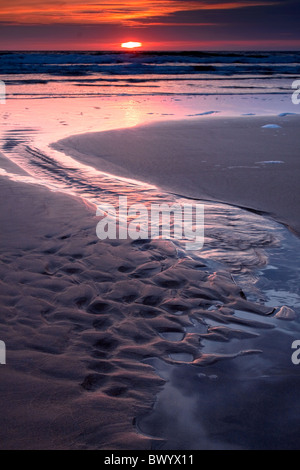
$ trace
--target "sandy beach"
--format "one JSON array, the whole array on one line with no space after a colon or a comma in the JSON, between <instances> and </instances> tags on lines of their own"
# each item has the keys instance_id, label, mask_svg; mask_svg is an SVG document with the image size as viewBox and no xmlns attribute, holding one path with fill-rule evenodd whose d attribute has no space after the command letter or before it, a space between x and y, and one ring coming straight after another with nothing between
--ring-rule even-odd
<instances>
[{"instance_id":1,"label":"sandy beach","mask_svg":"<svg viewBox=\"0 0 300 470\"><path fill-rule=\"evenodd\" d=\"M264 317L273 312L273 308L250 302L241 297L239 288L226 273L210 276L205 264L196 259L178 259L175 248L167 241L149 241L140 244L130 240L118 241L98 241L95 232L96 220L94 207L84 204L77 198L50 191L37 185L12 181L1 177L2 200L0 213L1 231L1 321L0 335L7 348L7 364L1 368L1 393L7 398L1 401L1 449L147 449L163 440L138 433L134 421L134 417L148 415L156 395L165 383L164 379L155 373L155 367L146 360L158 356L169 364L184 364L183 360L193 361L197 367L213 363L228 357L252 357L256 352L250 344L237 354L226 355L201 353L199 346L199 335L186 333L186 327L191 325L190 314L196 318L216 318L225 324L234 308L244 309ZM233 318L236 329L223 327L222 334L226 337L235 334L242 340L255 338L256 334L243 333L239 328L268 328L263 320ZM217 303L219 307L217 315L207 309ZM257 247L263 242L253 240Z\"/></svg>"},{"instance_id":2,"label":"sandy beach","mask_svg":"<svg viewBox=\"0 0 300 470\"><path fill-rule=\"evenodd\" d=\"M0 412L1 418L0 449L57 449L112 448L143 449L148 447L147 439L136 433L132 421L134 416L150 409L155 395L164 382L153 373L153 368L138 361L147 345L149 351L155 352L152 332L156 322L155 315L145 321L137 312L133 320L127 313L129 300L122 302L127 292L123 286L124 295L114 287L124 285L124 276L121 266L128 266L127 250L98 243L95 231L95 212L78 199L55 193L36 185L17 183L1 177L1 232L0 236L1 278L0 286L1 312L0 336L7 348L6 366L1 366L1 395ZM147 254L142 254L129 262L132 270L147 261ZM133 337L138 337L139 327L144 334L140 339L141 352L135 354ZM130 290L141 290L138 279ZM110 290L109 303L103 300ZM140 324L147 321L147 329ZM132 389L130 383L135 382L136 386ZM130 336L132 344L130 353Z\"/></svg>"},{"instance_id":3,"label":"sandy beach","mask_svg":"<svg viewBox=\"0 0 300 470\"><path fill-rule=\"evenodd\" d=\"M165 442L161 428L169 438L168 448L236 448L220 438L217 443L211 442L206 429L197 428L191 416L188 435L185 420L182 429L186 435L181 447L173 435L174 423L166 417L164 426L159 423L165 413L158 408L159 418L149 416L156 394L168 383L163 396L179 395L178 386L168 377L169 369L175 368L186 384L196 379L192 377L200 367L200 377L214 373L214 365L235 361L238 368L231 380L240 382L243 368L262 368L257 358L267 338L257 332L269 332L281 319L268 319L274 308L246 300L240 288L226 271L213 272L208 260L178 258L172 243L163 240L138 243L131 240L117 241L99 241L95 235L96 218L93 206L84 204L78 199L32 184L16 182L1 177L1 213L1 321L0 335L7 348L7 364L1 367L1 394L7 398L1 401L1 449L138 449L160 448ZM253 234L245 227L240 244L244 246L247 236L249 245L256 248L251 260L245 256L244 265L265 265L260 253L266 244L272 246L272 240L257 232L257 222L253 219ZM233 340L238 341L238 349L218 350L217 344ZM199 347L199 339L213 343L214 349ZM181 398L176 403L184 410L191 401ZM238 228L241 218L237 211L231 219ZM241 247L237 244L236 253L232 251L232 261L239 256ZM241 309L250 315L246 318L233 313ZM219 246L228 246L227 237L219 240ZM143 421L136 427L136 417L145 417ZM193 369L182 369L190 363ZM212 328L210 321L220 325ZM159 363L153 362L154 358L161 358ZM194 387L190 398L194 400Z\"/></svg>"},{"instance_id":4,"label":"sandy beach","mask_svg":"<svg viewBox=\"0 0 300 470\"><path fill-rule=\"evenodd\" d=\"M300 198L299 183L300 175L299 152L299 132L300 117L296 115L266 116L219 117L165 122L136 126L131 128L72 136L54 144L54 148L64 152L85 163L105 172L149 182L167 191L193 198L223 202L251 209L267 214L300 234ZM279 127L263 127L271 124Z\"/></svg>"},{"instance_id":5,"label":"sandy beach","mask_svg":"<svg viewBox=\"0 0 300 470\"><path fill-rule=\"evenodd\" d=\"M96 235L96 206L89 201L93 192L102 200L115 201L118 194L126 194L131 201L176 200L176 196L155 188L98 174L100 170L153 183L173 193L191 197L225 201L236 206L245 206L269 214L298 231L298 175L297 134L298 116L279 118L234 118L146 125L128 129L74 136L52 145L92 167L77 180L68 163L54 170L71 178L73 191L86 189L87 198L74 196L20 179L27 177L26 172L2 155L1 164L7 173L1 177L1 338L7 346L7 365L1 368L1 390L6 399L1 401L1 448L8 449L186 449L288 448L297 442L297 429L285 436L277 432L284 422L287 428L297 401L293 395L285 413L280 413L281 426L266 415L261 430L256 430L264 410L278 409L283 395L298 382L291 369L290 344L298 335L297 296L294 304L288 289L297 288L294 273L298 239L277 223L233 206L205 202L206 220L205 251L190 255L168 240L99 240ZM238 439L231 429L230 414L238 414L247 409L248 421ZM244 386L250 379L253 398L261 395L259 408L255 399L250 400ZM279 370L290 379L273 381L273 370ZM233 389L238 405L234 412L227 391ZM222 423L221 429L213 418L215 403ZM268 263L274 264L279 275L273 278ZM280 128L261 128L268 123L276 123ZM217 393L227 396L224 408ZM285 163L256 163L279 160ZM36 153L45 162L45 154ZM270 390L262 397L261 389ZM283 294L276 297L276 288Z\"/></svg>"}]
</instances>

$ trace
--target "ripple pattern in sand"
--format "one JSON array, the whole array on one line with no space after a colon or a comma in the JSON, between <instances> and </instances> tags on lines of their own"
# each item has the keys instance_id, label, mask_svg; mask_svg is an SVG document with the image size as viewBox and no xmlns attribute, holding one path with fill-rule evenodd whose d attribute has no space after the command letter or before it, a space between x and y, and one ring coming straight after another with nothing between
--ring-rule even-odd
<instances>
[{"instance_id":1,"label":"ripple pattern in sand","mask_svg":"<svg viewBox=\"0 0 300 470\"><path fill-rule=\"evenodd\" d=\"M268 318L274 311L273 307L266 305L260 291L256 286L258 276L257 271L267 265L267 250L279 246L285 230L269 220L236 208L220 204L205 203L205 246L201 252L187 252L179 241L153 240L98 241L95 234L96 218L92 211L84 220L71 224L55 228L15 250L2 252L1 287L6 325L11 324L22 339L22 346L29 357L32 351L37 352L36 367L30 368L32 374L58 380L66 379L76 381L80 391L80 400L89 401L90 396L96 397L95 402L113 406L129 407L128 416L135 416L150 408L156 394L167 379L154 373L157 358L169 367L187 364L203 369L216 363L262 353L262 349L251 347L262 332L276 327ZM49 155L39 150L21 146L14 160L29 172L28 183L35 183L78 196L92 207L100 201L116 204L119 194L126 194L129 202L149 204L156 201L185 202L184 198L161 193L155 188L115 178L79 164L72 159L61 161L57 153ZM84 446L111 447L116 435L103 423L109 437L86 440ZM126 449L129 422L117 445ZM10 179L24 182L24 177L6 173ZM235 347L220 351L220 345L233 343ZM74 364L71 375L66 373L66 364ZM63 355L64 361L56 360Z\"/></svg>"}]
</instances>

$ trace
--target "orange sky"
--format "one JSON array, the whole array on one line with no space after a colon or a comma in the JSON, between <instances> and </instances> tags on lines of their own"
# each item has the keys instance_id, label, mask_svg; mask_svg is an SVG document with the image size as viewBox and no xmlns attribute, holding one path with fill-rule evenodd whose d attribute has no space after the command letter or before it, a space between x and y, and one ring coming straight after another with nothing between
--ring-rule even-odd
<instances>
[{"instance_id":1,"label":"orange sky","mask_svg":"<svg viewBox=\"0 0 300 470\"><path fill-rule=\"evenodd\" d=\"M144 23L145 20L150 20L151 25L151 18L165 17L177 12L207 10L229 10L242 8L278 4L276 1L271 2L251 0L246 1L224 2L217 2L170 0L131 0L125 2L117 2L114 0L105 0L105 2L99 2L99 0L89 0L88 4L80 0L73 0L67 3L63 3L59 0L54 0L43 3L39 0L14 0L13 2L1 1L0 21L21 24L75 23L84 24L92 23L121 24L129 26L138 26Z\"/></svg>"},{"instance_id":2,"label":"orange sky","mask_svg":"<svg viewBox=\"0 0 300 470\"><path fill-rule=\"evenodd\" d=\"M34 50L43 49L49 50L70 49L117 49L122 42L131 41L142 41L146 49L214 49L231 48L235 49L248 48L300 48L299 22L300 8L300 0L239 0L231 2L216 0L130 0L123 2L112 0L87 0L71 0L67 1L53 0L42 2L38 0L0 0L0 49Z\"/></svg>"}]
</instances>

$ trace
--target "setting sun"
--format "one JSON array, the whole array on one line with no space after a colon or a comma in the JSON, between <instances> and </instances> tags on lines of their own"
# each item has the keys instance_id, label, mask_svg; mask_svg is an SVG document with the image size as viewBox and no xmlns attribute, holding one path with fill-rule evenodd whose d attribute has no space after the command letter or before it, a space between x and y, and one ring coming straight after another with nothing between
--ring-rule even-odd
<instances>
[{"instance_id":1,"label":"setting sun","mask_svg":"<svg viewBox=\"0 0 300 470\"><path fill-rule=\"evenodd\" d=\"M138 48L142 46L142 43L138 42L125 42L127 43L122 43L121 46L123 48L133 49L134 48Z\"/></svg>"}]
</instances>

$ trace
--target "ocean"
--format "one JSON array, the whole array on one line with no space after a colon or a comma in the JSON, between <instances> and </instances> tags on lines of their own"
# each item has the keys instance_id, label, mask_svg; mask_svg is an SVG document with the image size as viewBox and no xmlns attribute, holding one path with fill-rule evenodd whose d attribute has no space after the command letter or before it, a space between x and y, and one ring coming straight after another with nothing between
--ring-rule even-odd
<instances>
[{"instance_id":1,"label":"ocean","mask_svg":"<svg viewBox=\"0 0 300 470\"><path fill-rule=\"evenodd\" d=\"M299 77L300 69L300 52L141 52L125 52L0 52L0 72L4 80L9 86L8 98L25 97L29 95L33 85L40 85L34 97L88 97L134 95L188 95L193 96L197 95L234 94L242 95L249 94L283 94L290 91L292 80Z\"/></svg>"}]
</instances>

